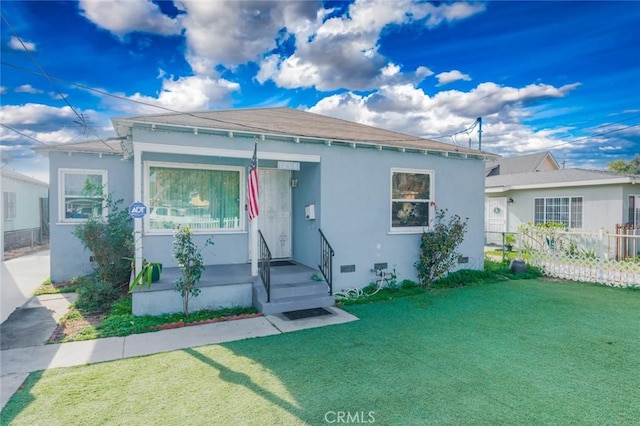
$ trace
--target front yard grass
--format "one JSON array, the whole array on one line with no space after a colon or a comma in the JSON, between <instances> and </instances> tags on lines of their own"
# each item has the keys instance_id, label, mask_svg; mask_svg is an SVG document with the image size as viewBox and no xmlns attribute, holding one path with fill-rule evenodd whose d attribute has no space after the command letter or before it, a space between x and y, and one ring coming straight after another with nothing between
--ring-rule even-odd
<instances>
[{"instance_id":1,"label":"front yard grass","mask_svg":"<svg viewBox=\"0 0 640 426\"><path fill-rule=\"evenodd\" d=\"M347 414L383 425L454 424L638 424L640 420L640 334L640 292L593 285L536 279L498 282L431 291L383 302L345 307L361 320L351 323L105 363L33 373L2 411L1 423L18 425L109 424L145 425L156 424L325 424Z\"/></svg>"}]
</instances>

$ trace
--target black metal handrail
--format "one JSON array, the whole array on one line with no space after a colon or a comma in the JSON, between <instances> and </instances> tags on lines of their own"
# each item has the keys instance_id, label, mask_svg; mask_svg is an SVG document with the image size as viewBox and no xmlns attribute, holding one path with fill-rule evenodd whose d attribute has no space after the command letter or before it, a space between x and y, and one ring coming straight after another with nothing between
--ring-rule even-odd
<instances>
[{"instance_id":1,"label":"black metal handrail","mask_svg":"<svg viewBox=\"0 0 640 426\"><path fill-rule=\"evenodd\" d=\"M323 232L319 228L319 232L321 237L321 261L319 267L320 271L322 274L329 287L329 295L333 294L332 287L332 260L335 253Z\"/></svg>"},{"instance_id":2,"label":"black metal handrail","mask_svg":"<svg viewBox=\"0 0 640 426\"><path fill-rule=\"evenodd\" d=\"M259 240L259 259L258 261L259 273L265 287L267 295L267 303L270 302L270 273L271 253L261 231L258 230Z\"/></svg>"}]
</instances>

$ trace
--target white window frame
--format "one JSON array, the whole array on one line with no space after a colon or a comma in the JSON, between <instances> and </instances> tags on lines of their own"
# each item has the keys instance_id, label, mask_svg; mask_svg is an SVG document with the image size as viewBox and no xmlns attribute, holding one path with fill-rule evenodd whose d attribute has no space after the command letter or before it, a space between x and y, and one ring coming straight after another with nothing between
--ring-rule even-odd
<instances>
[{"instance_id":1,"label":"white window frame","mask_svg":"<svg viewBox=\"0 0 640 426\"><path fill-rule=\"evenodd\" d=\"M584 225L584 209L585 205L583 196L575 195L562 195L560 196L538 197L534 197L533 204L533 220L534 224L538 224L536 216L536 200L543 200L543 213L544 217L542 223L556 222L547 219L546 210L547 204L547 200L556 199L568 199L568 210L567 215L568 229L583 229ZM572 205L574 199L580 199L581 210L580 215L580 227L575 227L571 226L572 224L573 214Z\"/></svg>"},{"instance_id":2,"label":"white window frame","mask_svg":"<svg viewBox=\"0 0 640 426\"><path fill-rule=\"evenodd\" d=\"M246 233L244 201L246 198L246 178L247 168L242 166L217 165L196 163L159 161L144 161L143 192L143 197L144 203L147 207L147 215L144 216L144 235L173 235L173 229L151 229L149 218L149 214L152 206L149 198L150 190L149 186L150 170L151 167L160 167L191 170L206 170L229 171L235 171L239 173L239 227L230 229L220 228L191 229L192 233L197 234L223 234Z\"/></svg>"},{"instance_id":3,"label":"white window frame","mask_svg":"<svg viewBox=\"0 0 640 426\"><path fill-rule=\"evenodd\" d=\"M435 213L435 171L427 169L395 168L391 168L390 172L389 191L389 234L409 234L422 233L431 230ZM427 226L401 227L393 227L393 203L407 201L406 199L393 199L393 179L394 173L420 174L429 175L429 189L430 199L426 200L410 200L413 202L427 203L429 211L429 222Z\"/></svg>"},{"instance_id":4,"label":"white window frame","mask_svg":"<svg viewBox=\"0 0 640 426\"><path fill-rule=\"evenodd\" d=\"M631 225L640 226L640 194L629 194L627 202L628 202L627 209L628 207L628 223ZM634 206L633 209L633 213L631 210L631 199L633 199Z\"/></svg>"},{"instance_id":5,"label":"white window frame","mask_svg":"<svg viewBox=\"0 0 640 426\"><path fill-rule=\"evenodd\" d=\"M63 168L58 169L58 223L65 224L76 224L86 222L87 218L66 218L66 205L65 182L67 175L88 175L101 175L102 177L103 194L108 194L108 174L107 170L101 169L85 169ZM108 210L105 204L103 202L102 211L102 217L106 217L108 214Z\"/></svg>"},{"instance_id":6,"label":"white window frame","mask_svg":"<svg viewBox=\"0 0 640 426\"><path fill-rule=\"evenodd\" d=\"M3 191L3 198L4 220L14 220L17 216L17 199L16 192L10 191Z\"/></svg>"}]
</instances>

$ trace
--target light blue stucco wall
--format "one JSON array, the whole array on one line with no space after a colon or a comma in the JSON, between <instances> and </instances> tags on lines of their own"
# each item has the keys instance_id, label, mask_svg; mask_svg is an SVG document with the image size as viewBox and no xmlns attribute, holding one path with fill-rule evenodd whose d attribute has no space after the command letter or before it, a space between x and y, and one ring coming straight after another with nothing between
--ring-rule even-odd
<instances>
[{"instance_id":1,"label":"light blue stucco wall","mask_svg":"<svg viewBox=\"0 0 640 426\"><path fill-rule=\"evenodd\" d=\"M321 163L322 185L322 228L336 252L334 275L336 289L365 286L376 278L372 270L374 263L387 263L390 270L396 268L399 280L406 279L417 280L417 274L414 264L418 257L421 234L394 234L390 232L391 169L398 168L433 170L435 183L434 198L438 208L447 209L450 214L457 214L464 218L469 217L469 225L465 240L458 251L470 258L471 263L465 266L481 267L483 254L483 211L484 195L483 162L479 160L456 159L418 154L339 147L325 147ZM355 265L356 272L340 273L340 265Z\"/></svg>"},{"instance_id":2,"label":"light blue stucco wall","mask_svg":"<svg viewBox=\"0 0 640 426\"><path fill-rule=\"evenodd\" d=\"M464 267L483 267L484 164L482 160L457 158L368 148L355 148L271 140L258 141L258 152L313 155L320 157L320 162L300 162L300 170L292 172L292 178L297 179L297 187L292 188L293 257L297 261L316 268L320 260L318 228L322 230L335 250L334 267L335 289L365 286L376 278L372 270L374 263L387 263L390 269L396 268L399 279L417 279L414 264L417 259L421 233L396 234L390 233L391 168L434 170L434 198L438 207L448 209L450 213L470 218L465 240L459 251L471 261ZM124 161L118 157L81 154L68 155L51 152L52 279L61 280L90 271L89 256L71 233L73 225L56 225L58 201L57 186L57 169L61 167L109 169L109 190L116 190L130 203L133 199L133 164L131 160ZM214 135L134 129L133 142L252 151L256 139ZM247 231L230 234L213 234L214 245L203 252L205 264L243 263L248 261L248 235ZM171 254L172 234L162 235L144 235L143 240L143 257L171 266L175 264ZM247 166L249 159L235 159L213 156L143 153L143 161L169 161ZM304 206L315 203L316 220L304 220ZM340 265L355 265L355 272L340 273ZM201 246L210 235L195 235L194 240ZM275 161L260 161L260 167L276 167Z\"/></svg>"},{"instance_id":3,"label":"light blue stucco wall","mask_svg":"<svg viewBox=\"0 0 640 426\"><path fill-rule=\"evenodd\" d=\"M115 155L103 155L80 153L74 153L70 156L65 153L53 151L49 153L50 177L50 218L51 280L58 282L90 273L93 269L89 261L90 253L73 234L73 230L78 225L62 223L58 212L60 200L58 168L98 170L107 170L107 191L113 194L115 199L124 199L124 209L132 202L133 180L133 163L129 160L123 160L121 156Z\"/></svg>"}]
</instances>

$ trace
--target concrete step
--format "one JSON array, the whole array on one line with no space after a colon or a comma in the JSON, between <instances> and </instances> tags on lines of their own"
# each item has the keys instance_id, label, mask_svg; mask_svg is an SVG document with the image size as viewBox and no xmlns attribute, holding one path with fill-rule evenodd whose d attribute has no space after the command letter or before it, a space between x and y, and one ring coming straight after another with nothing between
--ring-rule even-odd
<instances>
[{"instance_id":1,"label":"concrete step","mask_svg":"<svg viewBox=\"0 0 640 426\"><path fill-rule=\"evenodd\" d=\"M326 282L322 281L322 282L310 280L306 281L291 283L271 283L271 301L282 298L300 296L314 296L318 295L322 296L328 294L328 286Z\"/></svg>"},{"instance_id":2,"label":"concrete step","mask_svg":"<svg viewBox=\"0 0 640 426\"><path fill-rule=\"evenodd\" d=\"M299 296L289 297L273 300L268 303L263 303L261 306L261 311L266 315L305 309L329 307L336 305L333 296L326 295L313 297Z\"/></svg>"}]
</instances>

